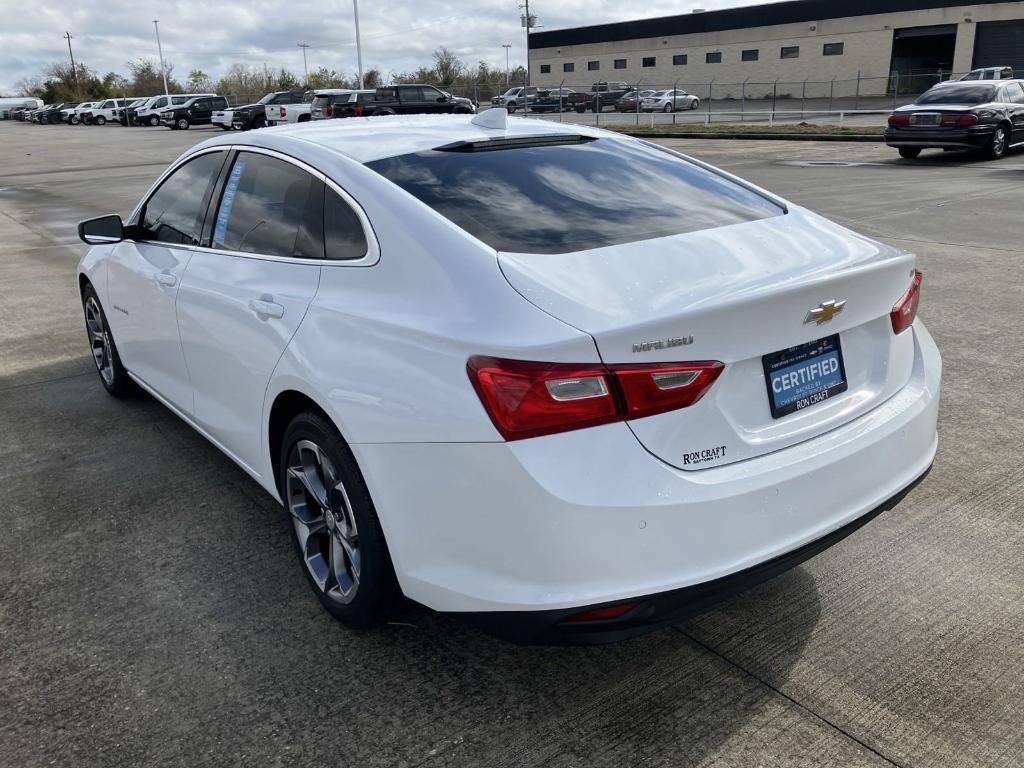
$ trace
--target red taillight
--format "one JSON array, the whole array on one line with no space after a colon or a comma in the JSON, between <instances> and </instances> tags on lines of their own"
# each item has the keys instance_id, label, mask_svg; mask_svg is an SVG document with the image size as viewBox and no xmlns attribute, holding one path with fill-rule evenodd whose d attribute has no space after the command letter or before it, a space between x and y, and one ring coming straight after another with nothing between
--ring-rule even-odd
<instances>
[{"instance_id":1,"label":"red taillight","mask_svg":"<svg viewBox=\"0 0 1024 768\"><path fill-rule=\"evenodd\" d=\"M920 271L914 270L910 287L891 310L890 317L893 330L895 334L899 334L911 326L915 320L919 304L922 275Z\"/></svg>"},{"instance_id":2,"label":"red taillight","mask_svg":"<svg viewBox=\"0 0 1024 768\"><path fill-rule=\"evenodd\" d=\"M724 368L722 363L714 361L672 364L631 365L567 364L511 360L474 356L467 363L470 378L495 426L506 440L515 440L647 416L689 406L700 399Z\"/></svg>"},{"instance_id":3,"label":"red taillight","mask_svg":"<svg viewBox=\"0 0 1024 768\"><path fill-rule=\"evenodd\" d=\"M279 109L279 116L283 119L286 115L286 109L284 106L280 106Z\"/></svg>"},{"instance_id":4,"label":"red taillight","mask_svg":"<svg viewBox=\"0 0 1024 768\"><path fill-rule=\"evenodd\" d=\"M909 125L910 121L910 116L907 114L891 114L888 119L888 126L900 126Z\"/></svg>"},{"instance_id":5,"label":"red taillight","mask_svg":"<svg viewBox=\"0 0 1024 768\"><path fill-rule=\"evenodd\" d=\"M967 113L968 114L946 114L942 115L940 123L945 126L966 126L973 125L978 123L978 118L976 115Z\"/></svg>"},{"instance_id":6,"label":"red taillight","mask_svg":"<svg viewBox=\"0 0 1024 768\"><path fill-rule=\"evenodd\" d=\"M616 377L623 393L627 418L638 418L689 406L699 400L719 375L725 366L716 360L681 364L623 365L610 366Z\"/></svg>"},{"instance_id":7,"label":"red taillight","mask_svg":"<svg viewBox=\"0 0 1024 768\"><path fill-rule=\"evenodd\" d=\"M364 111L364 107L360 104L356 104L354 108L354 116L362 116Z\"/></svg>"},{"instance_id":8,"label":"red taillight","mask_svg":"<svg viewBox=\"0 0 1024 768\"><path fill-rule=\"evenodd\" d=\"M632 601L615 605L601 607L589 610L569 616L565 621L572 622L581 622L612 619L617 618L627 613L639 604Z\"/></svg>"},{"instance_id":9,"label":"red taillight","mask_svg":"<svg viewBox=\"0 0 1024 768\"><path fill-rule=\"evenodd\" d=\"M334 110L333 105L329 104L325 106L324 111L325 115L329 117L333 116L333 112Z\"/></svg>"}]
</instances>

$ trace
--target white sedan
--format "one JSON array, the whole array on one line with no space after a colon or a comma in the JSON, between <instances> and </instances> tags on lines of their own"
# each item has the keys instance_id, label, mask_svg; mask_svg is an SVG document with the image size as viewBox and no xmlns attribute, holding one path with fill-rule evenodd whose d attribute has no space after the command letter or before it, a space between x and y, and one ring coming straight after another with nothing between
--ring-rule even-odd
<instances>
[{"instance_id":1,"label":"white sedan","mask_svg":"<svg viewBox=\"0 0 1024 768\"><path fill-rule=\"evenodd\" d=\"M382 622L399 594L519 642L609 641L674 621L811 557L895 503L930 469L935 451L941 357L917 313L921 281L912 255L868 239L715 168L648 142L587 127L519 119L491 109L479 115L360 118L215 137L189 150L162 174L125 223L116 215L82 222L78 234L92 246L79 263L79 280L89 341L102 384L115 397L145 389L220 449L288 510L301 566L324 608L354 627Z\"/></svg>"},{"instance_id":2,"label":"white sedan","mask_svg":"<svg viewBox=\"0 0 1024 768\"><path fill-rule=\"evenodd\" d=\"M680 89L660 91L641 100L641 111L656 111L671 112L679 110L696 110L700 104L700 98Z\"/></svg>"}]
</instances>

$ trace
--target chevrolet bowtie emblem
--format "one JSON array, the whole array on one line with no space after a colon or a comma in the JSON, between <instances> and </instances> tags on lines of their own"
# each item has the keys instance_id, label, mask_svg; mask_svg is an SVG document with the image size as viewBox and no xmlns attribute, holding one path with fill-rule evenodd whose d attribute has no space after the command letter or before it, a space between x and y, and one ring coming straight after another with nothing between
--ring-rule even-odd
<instances>
[{"instance_id":1,"label":"chevrolet bowtie emblem","mask_svg":"<svg viewBox=\"0 0 1024 768\"><path fill-rule=\"evenodd\" d=\"M829 321L842 312L846 304L846 300L840 301L831 300L822 303L817 307L809 310L805 318L804 324L814 322L820 325Z\"/></svg>"}]
</instances>

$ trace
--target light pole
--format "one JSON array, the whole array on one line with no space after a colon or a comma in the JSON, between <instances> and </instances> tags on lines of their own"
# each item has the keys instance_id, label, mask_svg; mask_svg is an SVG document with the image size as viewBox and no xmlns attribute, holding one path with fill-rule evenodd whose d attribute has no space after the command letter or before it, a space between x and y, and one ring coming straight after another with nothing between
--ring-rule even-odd
<instances>
[{"instance_id":1,"label":"light pole","mask_svg":"<svg viewBox=\"0 0 1024 768\"><path fill-rule=\"evenodd\" d=\"M304 85L308 87L309 83L308 72L307 55L306 50L310 47L309 44L303 43L299 43L297 44L302 50L304 67L305 79Z\"/></svg>"},{"instance_id":2,"label":"light pole","mask_svg":"<svg viewBox=\"0 0 1024 768\"><path fill-rule=\"evenodd\" d=\"M357 54L357 62L359 85L360 90L364 90L364 79L361 52L360 32L358 10L358 0L353 0L355 31Z\"/></svg>"},{"instance_id":3,"label":"light pole","mask_svg":"<svg viewBox=\"0 0 1024 768\"><path fill-rule=\"evenodd\" d=\"M64 36L68 43L70 57L76 97L80 97L81 95L77 74L77 70L75 65L71 43L72 36L71 36L70 32L66 32Z\"/></svg>"},{"instance_id":4,"label":"light pole","mask_svg":"<svg viewBox=\"0 0 1024 768\"><path fill-rule=\"evenodd\" d=\"M166 74L166 69L162 52L162 48L160 39L158 26L159 22L158 20L153 20L154 28L155 26L156 36L161 67L161 73L165 90L165 96L169 97L169 91Z\"/></svg>"},{"instance_id":5,"label":"light pole","mask_svg":"<svg viewBox=\"0 0 1024 768\"><path fill-rule=\"evenodd\" d=\"M510 43L502 44L502 46L505 50L506 54L506 89L510 88L510 69L509 58L510 48L512 47Z\"/></svg>"}]
</instances>

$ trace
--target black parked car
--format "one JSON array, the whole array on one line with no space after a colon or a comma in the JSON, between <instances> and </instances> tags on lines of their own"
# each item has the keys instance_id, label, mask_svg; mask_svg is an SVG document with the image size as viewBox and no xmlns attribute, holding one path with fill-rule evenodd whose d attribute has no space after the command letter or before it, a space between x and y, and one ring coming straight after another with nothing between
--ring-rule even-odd
<instances>
[{"instance_id":1,"label":"black parked car","mask_svg":"<svg viewBox=\"0 0 1024 768\"><path fill-rule=\"evenodd\" d=\"M336 92L326 91L318 91L314 96L311 111L311 120L315 120L364 116L372 114L376 100L376 90L353 91L349 90L340 90Z\"/></svg>"},{"instance_id":2,"label":"black parked car","mask_svg":"<svg viewBox=\"0 0 1024 768\"><path fill-rule=\"evenodd\" d=\"M68 102L53 105L40 110L37 117L37 121L41 124L54 124L62 122L61 117L61 110L67 108L72 108L78 105L80 102Z\"/></svg>"},{"instance_id":3,"label":"black parked car","mask_svg":"<svg viewBox=\"0 0 1024 768\"><path fill-rule=\"evenodd\" d=\"M558 87L549 89L539 88L535 97L528 100L530 110L534 112L562 112L575 108L574 99L576 91L572 89L563 87Z\"/></svg>"},{"instance_id":4,"label":"black parked car","mask_svg":"<svg viewBox=\"0 0 1024 768\"><path fill-rule=\"evenodd\" d=\"M232 111L232 127L237 130L247 130L261 128L266 126L266 110L268 106L296 104L303 101L303 91L284 91L269 93L253 104L234 107Z\"/></svg>"},{"instance_id":5,"label":"black parked car","mask_svg":"<svg viewBox=\"0 0 1024 768\"><path fill-rule=\"evenodd\" d=\"M367 102L365 108L368 114L380 115L393 114L411 114L442 113L469 114L475 112L475 106L467 99L455 97L430 85L409 84L377 88L372 102Z\"/></svg>"},{"instance_id":6,"label":"black parked car","mask_svg":"<svg viewBox=\"0 0 1024 768\"><path fill-rule=\"evenodd\" d=\"M185 130L194 125L211 124L214 110L224 110L227 106L227 99L221 96L204 96L194 98L180 105L166 108L161 113L161 122L166 126L172 129Z\"/></svg>"},{"instance_id":7,"label":"black parked car","mask_svg":"<svg viewBox=\"0 0 1024 768\"><path fill-rule=\"evenodd\" d=\"M962 81L941 83L923 94L912 104L898 109L890 115L885 135L887 144L898 149L903 158L915 158L926 148L981 150L994 159L1001 158L1011 146L1024 143L1024 80L1007 80L998 82Z\"/></svg>"}]
</instances>

